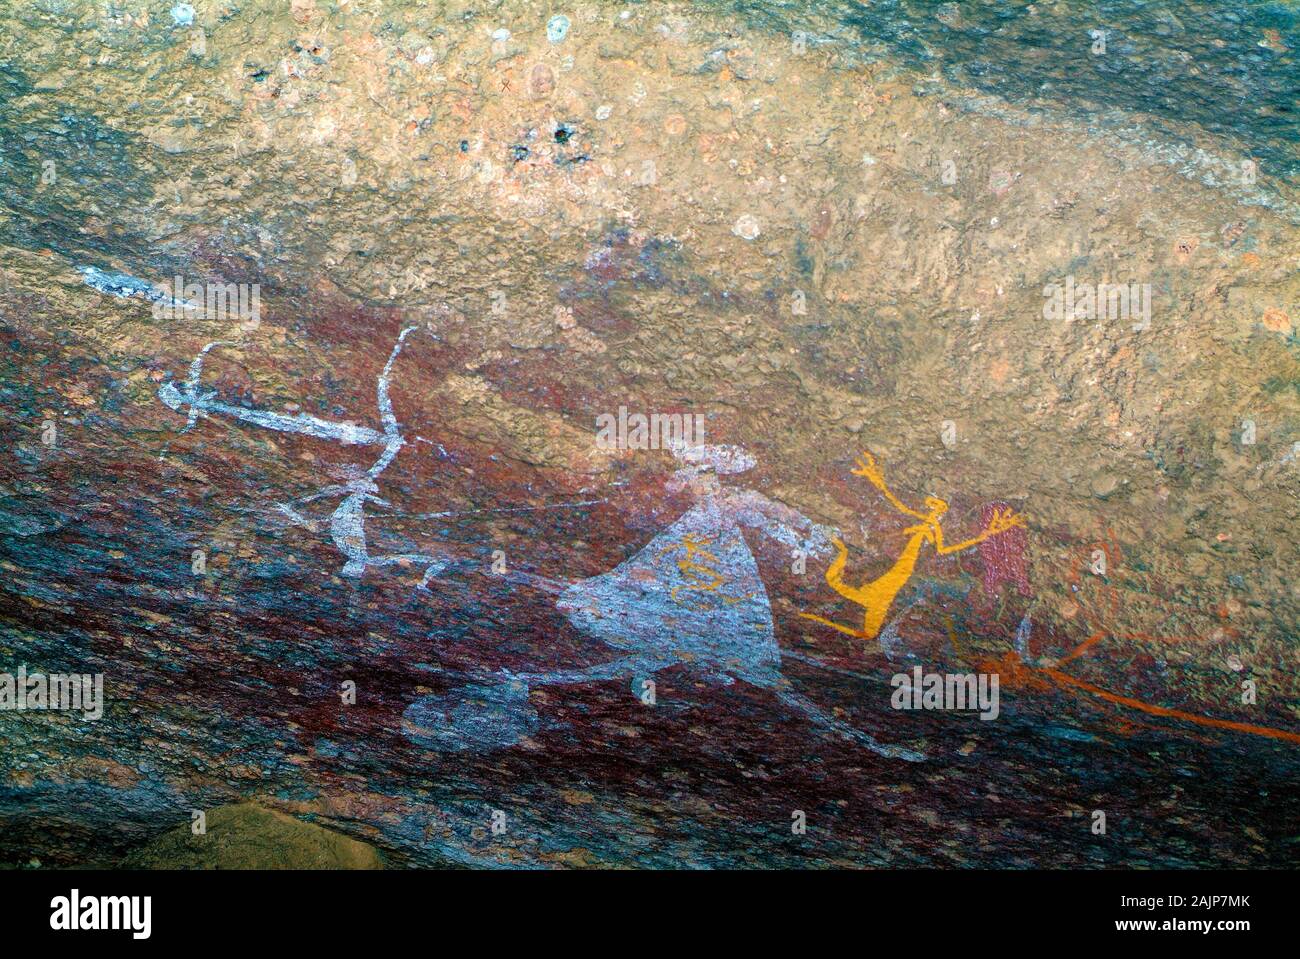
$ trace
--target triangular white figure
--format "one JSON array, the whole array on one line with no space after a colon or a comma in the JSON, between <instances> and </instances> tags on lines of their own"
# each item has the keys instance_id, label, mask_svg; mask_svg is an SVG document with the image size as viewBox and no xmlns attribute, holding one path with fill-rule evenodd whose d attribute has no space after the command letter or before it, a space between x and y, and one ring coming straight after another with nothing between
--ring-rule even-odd
<instances>
[{"instance_id":1,"label":"triangular white figure","mask_svg":"<svg viewBox=\"0 0 1300 959\"><path fill-rule=\"evenodd\" d=\"M837 733L887 757L919 762L925 755L910 749L883 744L794 691L780 671L781 651L775 640L770 602L753 555L741 531L746 525L788 546L798 546L814 557L828 554L831 531L754 491L723 488L714 474L741 472L755 466L753 458L737 447L694 447L674 452L690 464L675 476L672 484L695 491L698 502L630 558L608 572L566 586L556 602L578 629L624 654L619 658L587 667L501 675L501 681L525 693L530 686L572 684L622 677L641 677L683 662L724 686L739 680L763 688L822 728ZM422 716L440 708L422 699L416 711ZM496 716L507 714L492 705ZM807 657L795 657L819 665Z\"/></svg>"}]
</instances>

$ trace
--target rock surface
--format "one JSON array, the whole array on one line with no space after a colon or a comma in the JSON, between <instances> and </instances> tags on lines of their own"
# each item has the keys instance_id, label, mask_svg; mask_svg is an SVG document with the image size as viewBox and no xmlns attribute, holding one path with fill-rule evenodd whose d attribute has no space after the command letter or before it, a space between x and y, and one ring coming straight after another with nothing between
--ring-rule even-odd
<instances>
[{"instance_id":1,"label":"rock surface","mask_svg":"<svg viewBox=\"0 0 1300 959\"><path fill-rule=\"evenodd\" d=\"M103 718L53 711L0 712L0 860L58 866L111 863L194 811L256 798L374 845L391 865L629 866L1295 866L1297 857L1300 690L1296 667L1300 254L1294 9L1135 5L1131 13L1059 1L987 14L953 3L850 3L834 18L787 3L571 5L561 11L515 3L197 0L190 23L164 3L8 2L0 29L0 671L104 674ZM902 555L911 526L855 465L864 449L911 509L939 496L949 545L978 536L1001 509L1024 523L947 557L927 545L876 636L852 636L802 614L860 630L865 612L826 582L840 537L851 585L876 579ZM1001 714L892 709L890 677L913 669L1000 676ZM701 416L707 452L601 448L596 423L621 411ZM1151 311L1048 316L1051 286L1145 285ZM245 311L211 297L213 285L244 285Z\"/></svg>"},{"instance_id":2,"label":"rock surface","mask_svg":"<svg viewBox=\"0 0 1300 959\"><path fill-rule=\"evenodd\" d=\"M121 866L132 869L214 869L218 870L323 869L381 869L383 864L375 850L368 845L272 810L248 803L210 810L205 814L205 831L197 836L190 826L182 826L167 833L127 856Z\"/></svg>"}]
</instances>

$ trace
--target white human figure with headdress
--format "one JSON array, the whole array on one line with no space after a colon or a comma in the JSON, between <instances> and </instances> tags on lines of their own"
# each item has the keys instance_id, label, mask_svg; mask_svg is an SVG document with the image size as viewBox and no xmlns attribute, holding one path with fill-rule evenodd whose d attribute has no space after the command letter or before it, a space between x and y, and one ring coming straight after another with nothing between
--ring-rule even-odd
<instances>
[{"instance_id":1,"label":"white human figure with headdress","mask_svg":"<svg viewBox=\"0 0 1300 959\"><path fill-rule=\"evenodd\" d=\"M428 582L451 562L448 556L437 557L419 553L401 553L372 556L367 549L365 504L390 505L377 495L377 480L406 443L391 403L390 388L392 369L408 335L417 327L407 326L401 331L377 382L377 406L383 432L352 424L325 420L305 414L288 415L224 403L216 398L216 391L199 389L204 358L213 347L226 344L219 340L205 345L191 364L189 378L181 388L169 380L158 391L163 404L179 412L187 412L187 424L182 432L191 429L201 417L220 414L263 428L318 437L346 445L381 446L380 456L363 474L355 467L346 483L323 488L290 504L279 504L277 508L298 523L311 527L315 524L293 507L326 497L343 496L330 518L330 536L346 560L339 574L359 579L368 568L412 563L426 566L419 588L426 589Z\"/></svg>"},{"instance_id":2,"label":"white human figure with headdress","mask_svg":"<svg viewBox=\"0 0 1300 959\"><path fill-rule=\"evenodd\" d=\"M820 727L844 736L884 756L915 761L925 758L915 750L884 744L834 716L793 689L780 672L781 651L775 639L770 601L741 527L747 527L813 557L830 555L833 532L755 491L722 486L717 476L742 472L757 464L749 454L735 446L692 446L673 451L685 465L669 482L669 490L691 489L697 503L629 559L608 572L561 587L556 605L578 629L624 654L620 658L586 667L520 673L502 672L496 682L475 682L459 697L427 697L408 708L408 721L417 728L441 730L421 738L438 749L476 748L465 735L495 723L495 731L483 748L507 745L538 725L536 715L527 701L532 686L573 684L624 677L637 681L667 667L686 663L724 686L739 680L767 689ZM509 726L519 727L513 740L507 732Z\"/></svg>"}]
</instances>

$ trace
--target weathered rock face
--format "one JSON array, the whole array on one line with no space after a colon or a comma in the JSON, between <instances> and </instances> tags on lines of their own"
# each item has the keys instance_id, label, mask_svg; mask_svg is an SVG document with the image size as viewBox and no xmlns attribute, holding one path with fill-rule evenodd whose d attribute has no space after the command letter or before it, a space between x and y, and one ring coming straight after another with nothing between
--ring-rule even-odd
<instances>
[{"instance_id":1,"label":"weathered rock face","mask_svg":"<svg viewBox=\"0 0 1300 959\"><path fill-rule=\"evenodd\" d=\"M371 842L391 865L1294 865L1300 759L1295 521L1300 433L1294 16L1193 5L1102 14L1063 2L983 17L959 4L872 4L831 19L778 3L701 6L575 4L552 16L519 4L311 2L0 2L0 247L5 295L0 304L0 672L103 674L103 717L37 708L0 712L0 860L108 864L198 811L249 798ZM890 677L913 671L999 677L998 713L902 708Z\"/></svg>"},{"instance_id":2,"label":"weathered rock face","mask_svg":"<svg viewBox=\"0 0 1300 959\"><path fill-rule=\"evenodd\" d=\"M206 811L202 818L170 831L144 847L133 851L121 865L131 869L217 869L221 870L280 869L350 869L371 870L383 868L382 862L372 847L328 830L249 803Z\"/></svg>"}]
</instances>

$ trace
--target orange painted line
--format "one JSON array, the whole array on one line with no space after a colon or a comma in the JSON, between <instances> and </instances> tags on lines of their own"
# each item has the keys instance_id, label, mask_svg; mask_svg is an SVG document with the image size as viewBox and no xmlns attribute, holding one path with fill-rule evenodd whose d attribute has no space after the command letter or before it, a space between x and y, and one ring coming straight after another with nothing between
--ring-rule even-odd
<instances>
[{"instance_id":1,"label":"orange painted line","mask_svg":"<svg viewBox=\"0 0 1300 959\"><path fill-rule=\"evenodd\" d=\"M1104 638L1106 634L1103 632L1097 632L1091 636L1058 662L1061 664L1068 662L1082 655L1094 646Z\"/></svg>"},{"instance_id":2,"label":"orange painted line","mask_svg":"<svg viewBox=\"0 0 1300 959\"><path fill-rule=\"evenodd\" d=\"M1231 730L1293 743L1300 744L1300 734L1272 728L1196 715L1172 708L1157 706L1135 699L1115 694L1051 668L1041 668L1037 670L1061 684L1075 687L1107 701L1139 710L1152 715L1173 718L1204 726Z\"/></svg>"}]
</instances>

